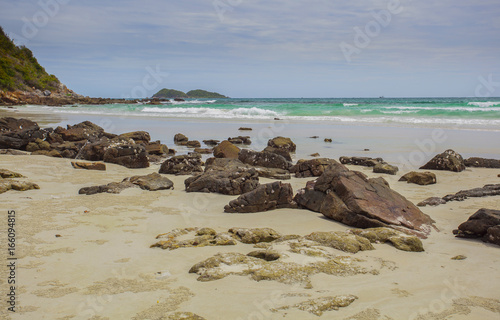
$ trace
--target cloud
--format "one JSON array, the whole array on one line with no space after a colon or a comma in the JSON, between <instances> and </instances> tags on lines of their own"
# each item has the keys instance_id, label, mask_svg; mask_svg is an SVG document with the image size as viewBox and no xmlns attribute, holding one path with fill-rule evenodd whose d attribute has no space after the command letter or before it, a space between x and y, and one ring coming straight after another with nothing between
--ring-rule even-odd
<instances>
[{"instance_id":1,"label":"cloud","mask_svg":"<svg viewBox=\"0 0 500 320\"><path fill-rule=\"evenodd\" d=\"M49 72L56 73L69 87L88 95L117 96L141 80L147 66L159 65L173 76L164 86L182 89L206 86L233 96L269 95L270 81L277 91L276 96L296 95L296 87L301 84L304 96L318 95L328 96L332 83L340 89L335 93L342 96L342 91L365 96L390 86L405 73L420 74L420 79L431 78L410 90L401 83L391 89L387 95L405 91L419 96L434 91L433 72L448 75L451 83L457 83L456 70L462 70L463 83L469 83L471 77L498 72L497 62L500 46L500 7L496 1L458 1L445 0L438 2L400 1L400 12L390 15L390 22L385 26L380 25L376 36L369 37L369 44L351 57L351 62L346 61L340 45L346 43L355 46L356 27L365 32L367 27L377 22L373 14L389 11L388 5L398 0L374 0L361 2L316 0L308 1L277 0L273 1L225 0L164 1L158 0L107 2L94 0L84 1L68 1L67 5L60 4L58 10L33 37L23 38ZM3 0L0 20L6 31L23 37L23 26L41 12L46 12L39 3L52 3L63 0L19 1L7 1ZM365 82L364 77L377 75L378 82L371 88L352 88L345 84ZM462 94L451 86L442 89L443 95ZM224 92L228 87L233 92Z\"/></svg>"}]
</instances>

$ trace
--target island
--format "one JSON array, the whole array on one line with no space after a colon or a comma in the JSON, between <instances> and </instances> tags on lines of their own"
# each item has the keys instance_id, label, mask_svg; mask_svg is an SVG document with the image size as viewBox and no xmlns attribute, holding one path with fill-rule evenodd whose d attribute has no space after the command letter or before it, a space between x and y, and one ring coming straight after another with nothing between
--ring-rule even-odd
<instances>
[{"instance_id":1,"label":"island","mask_svg":"<svg viewBox=\"0 0 500 320\"><path fill-rule=\"evenodd\" d=\"M217 99L228 98L228 97L218 93L199 89L189 91L186 93L178 90L163 88L155 94L152 98L167 99L190 99L188 98L197 99Z\"/></svg>"}]
</instances>

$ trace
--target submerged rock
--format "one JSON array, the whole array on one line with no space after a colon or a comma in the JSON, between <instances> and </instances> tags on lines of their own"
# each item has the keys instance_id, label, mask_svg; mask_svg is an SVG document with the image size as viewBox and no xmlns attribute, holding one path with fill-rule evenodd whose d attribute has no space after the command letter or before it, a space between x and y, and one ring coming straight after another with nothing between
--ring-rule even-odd
<instances>
[{"instance_id":1,"label":"submerged rock","mask_svg":"<svg viewBox=\"0 0 500 320\"><path fill-rule=\"evenodd\" d=\"M160 239L160 241L150 246L151 248L158 247L163 249L174 250L179 248L194 247L219 246L236 245L237 242L231 233L218 233L214 230L210 228L204 228L200 229L194 228L186 228L184 229L176 229L171 231L171 232L159 235L155 238ZM195 238L184 240L178 240L177 237L189 234L190 233L196 233Z\"/></svg>"},{"instance_id":2,"label":"submerged rock","mask_svg":"<svg viewBox=\"0 0 500 320\"><path fill-rule=\"evenodd\" d=\"M399 181L405 181L408 183L412 183L420 185L426 185L435 184L437 181L436 176L434 173L430 172L417 172L413 171L406 174L399 179Z\"/></svg>"},{"instance_id":3,"label":"submerged rock","mask_svg":"<svg viewBox=\"0 0 500 320\"><path fill-rule=\"evenodd\" d=\"M362 228L389 227L415 234L421 237L425 237L429 234L434 221L427 215L421 212L416 206L401 195L390 188L387 182L383 178L368 179L363 173L351 171L339 163L335 163L326 169L324 173L314 182L309 182L305 189L300 189L294 200L302 207L321 213L327 217L351 226Z\"/></svg>"},{"instance_id":4,"label":"submerged rock","mask_svg":"<svg viewBox=\"0 0 500 320\"><path fill-rule=\"evenodd\" d=\"M460 172L466 169L465 164L463 159L461 155L450 149L438 155L437 155L426 164L419 169L436 170L444 170L456 172Z\"/></svg>"},{"instance_id":5,"label":"submerged rock","mask_svg":"<svg viewBox=\"0 0 500 320\"><path fill-rule=\"evenodd\" d=\"M350 234L345 232L314 232L309 235L305 237L305 239L317 242L322 245L334 248L345 252L356 253L359 251L374 250L374 248L371 244L369 240L365 238L354 234Z\"/></svg>"},{"instance_id":6,"label":"submerged rock","mask_svg":"<svg viewBox=\"0 0 500 320\"><path fill-rule=\"evenodd\" d=\"M237 239L242 242L248 244L254 244L262 242L271 242L275 240L279 239L283 236L280 233L270 228L256 228L252 229L244 228L231 228L228 233L234 234Z\"/></svg>"},{"instance_id":7,"label":"submerged rock","mask_svg":"<svg viewBox=\"0 0 500 320\"><path fill-rule=\"evenodd\" d=\"M342 307L347 307L359 298L353 295L342 295L340 296L334 296L322 297L305 301L289 306L285 306L274 309L273 311L286 310L294 308L311 313L317 316L322 316L324 312L338 310Z\"/></svg>"},{"instance_id":8,"label":"submerged rock","mask_svg":"<svg viewBox=\"0 0 500 320\"><path fill-rule=\"evenodd\" d=\"M293 200L293 191L290 184L284 184L280 182L275 182L258 186L257 188L247 193L242 194L240 197L229 202L229 204L224 207L224 212L235 213L246 213L259 212L283 208L292 208L297 206Z\"/></svg>"},{"instance_id":9,"label":"submerged rock","mask_svg":"<svg viewBox=\"0 0 500 320\"><path fill-rule=\"evenodd\" d=\"M424 250L423 245L421 241L418 237L412 236L396 230L389 228L372 228L368 229L352 229L348 231L359 236L368 239L372 243L382 243L389 242L393 244L395 248L405 251L418 252L423 252Z\"/></svg>"}]
</instances>

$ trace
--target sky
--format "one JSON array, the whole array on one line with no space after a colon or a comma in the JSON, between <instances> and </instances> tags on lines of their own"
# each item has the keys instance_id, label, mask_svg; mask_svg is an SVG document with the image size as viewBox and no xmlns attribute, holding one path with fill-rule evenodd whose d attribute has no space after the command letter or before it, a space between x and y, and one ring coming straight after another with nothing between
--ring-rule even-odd
<instances>
[{"instance_id":1,"label":"sky","mask_svg":"<svg viewBox=\"0 0 500 320\"><path fill-rule=\"evenodd\" d=\"M95 97L135 98L151 96L162 88L181 90L203 89L241 98L326 97L435 97L500 96L500 3L496 0L367 0L363 1L325 0L198 0L180 1L166 0L120 1L98 0L0 0L0 25L16 43L30 48L47 72L54 74L71 89L80 94Z\"/></svg>"}]
</instances>

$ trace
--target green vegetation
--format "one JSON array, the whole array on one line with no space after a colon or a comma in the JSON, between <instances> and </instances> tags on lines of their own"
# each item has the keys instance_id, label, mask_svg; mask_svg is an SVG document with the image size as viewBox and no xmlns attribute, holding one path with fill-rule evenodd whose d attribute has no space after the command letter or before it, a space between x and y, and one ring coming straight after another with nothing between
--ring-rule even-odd
<instances>
[{"instance_id":1,"label":"green vegetation","mask_svg":"<svg viewBox=\"0 0 500 320\"><path fill-rule=\"evenodd\" d=\"M10 38L5 34L4 30L0 26L0 90L11 91L17 90L32 91L33 88L42 90L56 90L60 83L56 76L48 74L42 66L38 62L31 51L26 46L16 46Z\"/></svg>"},{"instance_id":2,"label":"green vegetation","mask_svg":"<svg viewBox=\"0 0 500 320\"><path fill-rule=\"evenodd\" d=\"M176 90L163 88L152 97L154 98L166 98L170 99L177 98L197 98L206 99L227 98L227 97L218 93L214 92L210 92L203 90L198 89L196 90L192 90L186 93Z\"/></svg>"},{"instance_id":3,"label":"green vegetation","mask_svg":"<svg viewBox=\"0 0 500 320\"><path fill-rule=\"evenodd\" d=\"M187 91L187 96L189 96L191 98L227 98L227 97L218 93L214 92L209 92L204 90L198 89L196 90L192 90L188 92Z\"/></svg>"},{"instance_id":4,"label":"green vegetation","mask_svg":"<svg viewBox=\"0 0 500 320\"><path fill-rule=\"evenodd\" d=\"M162 89L153 96L153 98L188 98L188 96L184 92L176 90L163 88L165 89Z\"/></svg>"}]
</instances>

